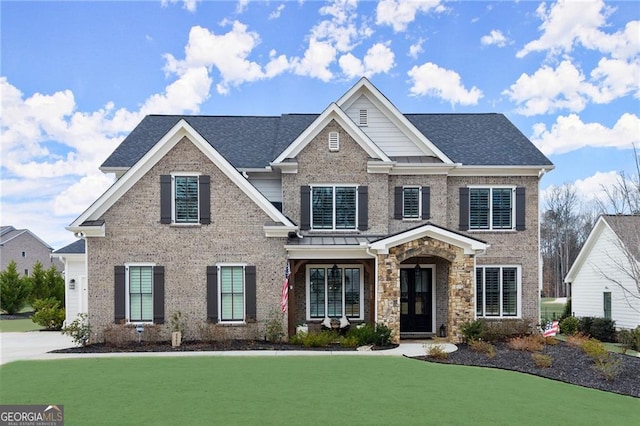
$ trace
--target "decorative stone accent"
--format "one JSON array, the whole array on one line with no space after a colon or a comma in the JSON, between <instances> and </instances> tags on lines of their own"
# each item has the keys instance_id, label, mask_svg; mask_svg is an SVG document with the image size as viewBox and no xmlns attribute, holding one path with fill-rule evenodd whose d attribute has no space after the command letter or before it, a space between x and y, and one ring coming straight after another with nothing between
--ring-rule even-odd
<instances>
[{"instance_id":1,"label":"decorative stone accent","mask_svg":"<svg viewBox=\"0 0 640 426\"><path fill-rule=\"evenodd\" d=\"M460 327L463 322L474 320L474 294L473 281L474 261L473 256L464 254L463 249L428 237L424 237L389 249L389 254L378 256L378 321L388 326L393 332L392 340L398 344L400 336L400 283L399 276L400 264L404 261L412 258L425 257L435 257L443 259L450 263L447 290L447 330L449 339L454 342L461 341Z\"/></svg>"}]
</instances>

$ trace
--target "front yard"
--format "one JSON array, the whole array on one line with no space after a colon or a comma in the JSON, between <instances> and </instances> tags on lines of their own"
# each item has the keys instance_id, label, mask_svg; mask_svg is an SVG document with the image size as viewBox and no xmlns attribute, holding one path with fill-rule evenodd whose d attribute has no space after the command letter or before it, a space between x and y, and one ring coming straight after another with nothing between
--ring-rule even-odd
<instances>
[{"instance_id":1,"label":"front yard","mask_svg":"<svg viewBox=\"0 0 640 426\"><path fill-rule=\"evenodd\" d=\"M403 358L380 356L281 356L195 357L140 357L16 362L0 367L0 399L3 404L64 404L66 424L154 424L324 424L439 424L626 424L639 405L639 399L580 387L524 374L499 370L429 363Z\"/></svg>"}]
</instances>

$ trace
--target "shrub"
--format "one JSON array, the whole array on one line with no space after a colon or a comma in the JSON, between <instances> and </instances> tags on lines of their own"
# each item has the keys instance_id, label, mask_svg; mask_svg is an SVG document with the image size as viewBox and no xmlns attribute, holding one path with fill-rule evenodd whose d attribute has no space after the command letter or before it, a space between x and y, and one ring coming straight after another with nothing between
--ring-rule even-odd
<instances>
[{"instance_id":1,"label":"shrub","mask_svg":"<svg viewBox=\"0 0 640 426\"><path fill-rule=\"evenodd\" d=\"M11 261L5 270L0 273L0 308L8 314L14 314L20 311L25 305L31 293L30 281L18 275L16 261Z\"/></svg>"},{"instance_id":2,"label":"shrub","mask_svg":"<svg viewBox=\"0 0 640 426\"><path fill-rule=\"evenodd\" d=\"M361 327L352 327L347 333L347 338L357 338L358 342L358 346L371 345L388 346L391 340L392 330L382 323L378 323L375 327L369 324L366 324Z\"/></svg>"},{"instance_id":3,"label":"shrub","mask_svg":"<svg viewBox=\"0 0 640 426\"><path fill-rule=\"evenodd\" d=\"M624 355L629 350L634 350L635 344L635 339L634 332L630 330L624 330L618 331L617 339L620 344L621 350Z\"/></svg>"},{"instance_id":4,"label":"shrub","mask_svg":"<svg viewBox=\"0 0 640 426\"><path fill-rule=\"evenodd\" d=\"M607 380L611 381L615 379L620 373L622 368L620 360L613 358L609 353L606 357L596 360L593 368L603 377Z\"/></svg>"},{"instance_id":5,"label":"shrub","mask_svg":"<svg viewBox=\"0 0 640 426\"><path fill-rule=\"evenodd\" d=\"M162 327L157 324L144 324L143 332L141 336L142 340L153 343L161 341L161 335Z\"/></svg>"},{"instance_id":6,"label":"shrub","mask_svg":"<svg viewBox=\"0 0 640 426\"><path fill-rule=\"evenodd\" d=\"M568 345L575 347L582 347L582 346L585 342L589 340L589 337L580 333L575 333L577 334L570 335L568 336L566 341Z\"/></svg>"},{"instance_id":7,"label":"shrub","mask_svg":"<svg viewBox=\"0 0 640 426\"><path fill-rule=\"evenodd\" d=\"M376 340L375 340L374 344L382 346L388 346L391 342L392 331L389 327L382 323L377 323L375 329Z\"/></svg>"},{"instance_id":8,"label":"shrub","mask_svg":"<svg viewBox=\"0 0 640 426\"><path fill-rule=\"evenodd\" d=\"M224 341L229 339L228 327L220 326L206 321L202 321L197 324L197 329L199 340L206 342L219 341Z\"/></svg>"},{"instance_id":9,"label":"shrub","mask_svg":"<svg viewBox=\"0 0 640 426\"><path fill-rule=\"evenodd\" d=\"M571 313L571 306L572 308L571 297L567 298L567 302L565 303L563 311L560 317L560 320L564 320L564 319L569 317L572 316Z\"/></svg>"},{"instance_id":10,"label":"shrub","mask_svg":"<svg viewBox=\"0 0 640 426\"><path fill-rule=\"evenodd\" d=\"M560 342L558 339L552 336L547 336L549 337L543 337L545 346L546 345L549 345L554 346L559 344Z\"/></svg>"},{"instance_id":11,"label":"shrub","mask_svg":"<svg viewBox=\"0 0 640 426\"><path fill-rule=\"evenodd\" d=\"M340 341L340 345L343 347L354 348L360 346L357 336L346 336L341 338Z\"/></svg>"},{"instance_id":12,"label":"shrub","mask_svg":"<svg viewBox=\"0 0 640 426\"><path fill-rule=\"evenodd\" d=\"M60 302L53 298L48 298L44 299L39 299L33 302L33 306L36 311L32 317L33 322L44 327L48 330L60 330L65 319L65 312L64 308L60 306Z\"/></svg>"},{"instance_id":13,"label":"shrub","mask_svg":"<svg viewBox=\"0 0 640 426\"><path fill-rule=\"evenodd\" d=\"M491 342L505 341L513 337L526 336L531 334L534 328L528 320L517 320L480 320L482 325L481 328L480 339Z\"/></svg>"},{"instance_id":14,"label":"shrub","mask_svg":"<svg viewBox=\"0 0 640 426\"><path fill-rule=\"evenodd\" d=\"M76 345L82 346L86 346L90 342L91 330L91 326L88 320L88 315L85 313L80 313L78 316L73 322L62 329L62 334L70 336Z\"/></svg>"},{"instance_id":15,"label":"shrub","mask_svg":"<svg viewBox=\"0 0 640 426\"><path fill-rule=\"evenodd\" d=\"M579 319L578 331L601 341L608 342L615 342L615 321L609 319L597 317L583 317Z\"/></svg>"},{"instance_id":16,"label":"shrub","mask_svg":"<svg viewBox=\"0 0 640 426\"><path fill-rule=\"evenodd\" d=\"M464 343L469 343L473 341L479 340L483 330L483 324L479 319L474 321L464 322L460 328L462 335Z\"/></svg>"},{"instance_id":17,"label":"shrub","mask_svg":"<svg viewBox=\"0 0 640 426\"><path fill-rule=\"evenodd\" d=\"M545 341L544 337L537 335L533 335L529 336L511 338L508 342L508 346L512 349L522 351L540 351L544 349Z\"/></svg>"},{"instance_id":18,"label":"shrub","mask_svg":"<svg viewBox=\"0 0 640 426\"><path fill-rule=\"evenodd\" d=\"M435 345L425 345L426 349L426 356L430 358L437 359L441 360L448 359L448 353L444 350L442 346L437 344Z\"/></svg>"},{"instance_id":19,"label":"shrub","mask_svg":"<svg viewBox=\"0 0 640 426\"><path fill-rule=\"evenodd\" d=\"M469 346L472 351L485 354L489 358L494 358L496 355L496 350L494 345L488 342L483 341L479 340L473 340L469 342Z\"/></svg>"},{"instance_id":20,"label":"shrub","mask_svg":"<svg viewBox=\"0 0 640 426\"><path fill-rule=\"evenodd\" d=\"M582 350L589 356L594 359L597 360L603 359L609 356L609 353L603 343L596 339L591 338L584 342L581 346Z\"/></svg>"},{"instance_id":21,"label":"shrub","mask_svg":"<svg viewBox=\"0 0 640 426\"><path fill-rule=\"evenodd\" d=\"M531 356L536 366L542 368L549 368L552 364L553 359L552 356L538 353L532 353Z\"/></svg>"},{"instance_id":22,"label":"shrub","mask_svg":"<svg viewBox=\"0 0 640 426\"><path fill-rule=\"evenodd\" d=\"M135 328L122 323L118 324L112 324L106 327L103 332L104 336L104 341L106 345L118 347L124 346L128 343L138 339L134 336L136 335Z\"/></svg>"},{"instance_id":23,"label":"shrub","mask_svg":"<svg viewBox=\"0 0 640 426\"><path fill-rule=\"evenodd\" d=\"M274 309L267 320L265 325L266 339L270 342L280 342L284 339L285 334L282 315L277 309Z\"/></svg>"},{"instance_id":24,"label":"shrub","mask_svg":"<svg viewBox=\"0 0 640 426\"><path fill-rule=\"evenodd\" d=\"M302 333L295 335L290 339L290 343L298 345L302 345L306 347L325 347L339 340L339 335L335 331L331 330L322 330L324 331L316 332Z\"/></svg>"},{"instance_id":25,"label":"shrub","mask_svg":"<svg viewBox=\"0 0 640 426\"><path fill-rule=\"evenodd\" d=\"M578 331L578 327L579 321L577 317L569 316L561 320L559 325L560 327L560 333L568 336L576 334Z\"/></svg>"},{"instance_id":26,"label":"shrub","mask_svg":"<svg viewBox=\"0 0 640 426\"><path fill-rule=\"evenodd\" d=\"M180 332L183 336L185 332L185 321L182 317L182 315L181 311L175 311L172 315L170 320L171 324L171 331L174 332Z\"/></svg>"}]
</instances>

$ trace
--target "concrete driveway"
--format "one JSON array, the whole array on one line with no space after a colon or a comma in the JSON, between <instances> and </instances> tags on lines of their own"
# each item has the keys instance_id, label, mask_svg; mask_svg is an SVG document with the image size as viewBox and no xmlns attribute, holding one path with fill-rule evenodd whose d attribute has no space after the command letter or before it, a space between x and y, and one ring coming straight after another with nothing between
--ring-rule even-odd
<instances>
[{"instance_id":1,"label":"concrete driveway","mask_svg":"<svg viewBox=\"0 0 640 426\"><path fill-rule=\"evenodd\" d=\"M61 332L49 331L33 331L29 332L10 332L0 333L0 365L17 360L42 359L46 357L47 352L56 349L68 348L74 346L72 339L68 336L62 335Z\"/></svg>"}]
</instances>

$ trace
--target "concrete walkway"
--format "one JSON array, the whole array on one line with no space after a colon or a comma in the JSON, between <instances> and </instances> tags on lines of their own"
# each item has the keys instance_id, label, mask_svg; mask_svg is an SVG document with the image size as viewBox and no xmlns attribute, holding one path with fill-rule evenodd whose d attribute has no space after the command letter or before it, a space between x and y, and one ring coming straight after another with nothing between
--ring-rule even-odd
<instances>
[{"instance_id":1,"label":"concrete walkway","mask_svg":"<svg viewBox=\"0 0 640 426\"><path fill-rule=\"evenodd\" d=\"M72 339L57 332L52 332L32 331L34 332L10 333L0 333L0 365L19 360L40 360L86 358L140 357L175 356L179 357L190 356L325 356L329 355L352 356L416 356L425 355L429 345L440 345L447 353L457 350L456 346L450 343L431 342L427 343L413 341L400 344L397 348L377 351L277 351L272 350L264 351L215 351L205 352L201 351L185 352L101 353L52 354L47 352L57 349L69 348L74 346Z\"/></svg>"}]
</instances>

